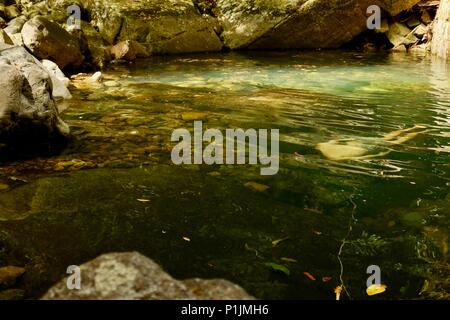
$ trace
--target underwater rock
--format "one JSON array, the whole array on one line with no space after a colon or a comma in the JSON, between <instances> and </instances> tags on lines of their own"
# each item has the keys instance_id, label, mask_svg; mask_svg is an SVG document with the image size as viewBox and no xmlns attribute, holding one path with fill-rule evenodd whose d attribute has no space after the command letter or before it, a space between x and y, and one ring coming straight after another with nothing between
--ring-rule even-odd
<instances>
[{"instance_id":1,"label":"underwater rock","mask_svg":"<svg viewBox=\"0 0 450 320\"><path fill-rule=\"evenodd\" d=\"M2 97L2 103L0 106L0 140L5 141L14 141L16 144L21 138L25 141L33 139L47 139L51 137L67 137L70 131L68 127L60 118L51 93L51 78L45 67L22 47L16 47L3 44L0 44L0 72L3 76L0 80L0 94Z\"/></svg>"},{"instance_id":2,"label":"underwater rock","mask_svg":"<svg viewBox=\"0 0 450 320\"><path fill-rule=\"evenodd\" d=\"M266 185L251 181L252 182L246 182L244 186L252 190L252 191L259 192L263 192L267 191L270 187Z\"/></svg>"},{"instance_id":3,"label":"underwater rock","mask_svg":"<svg viewBox=\"0 0 450 320\"><path fill-rule=\"evenodd\" d=\"M25 269L21 267L11 266L6 266L4 267L0 267L0 285L3 286L10 286L14 284L19 277L25 273Z\"/></svg>"},{"instance_id":4,"label":"underwater rock","mask_svg":"<svg viewBox=\"0 0 450 320\"><path fill-rule=\"evenodd\" d=\"M102 36L107 43L112 44L127 40L134 40L146 46L150 52L171 54L193 52L221 51L222 44L214 29L214 25L209 17L201 16L190 0L155 0L143 1L103 0L86 3L86 9L90 12L93 22L98 28Z\"/></svg>"},{"instance_id":5,"label":"underwater rock","mask_svg":"<svg viewBox=\"0 0 450 320\"><path fill-rule=\"evenodd\" d=\"M173 278L163 270L160 266L150 259L136 252L127 252L125 253L111 253L102 255L93 260L81 265L82 286L80 290L68 290L66 278L54 286L41 298L45 300L64 299L72 300L79 299L85 300L116 299L127 300L157 300L180 299L200 299L204 300L213 299L242 299L254 299L240 287L225 280L214 279L210 280L194 279L181 281Z\"/></svg>"},{"instance_id":6,"label":"underwater rock","mask_svg":"<svg viewBox=\"0 0 450 320\"><path fill-rule=\"evenodd\" d=\"M432 52L438 56L444 58L450 58L450 0L441 0L440 4L434 24L433 31L433 35L431 47Z\"/></svg>"},{"instance_id":7,"label":"underwater rock","mask_svg":"<svg viewBox=\"0 0 450 320\"><path fill-rule=\"evenodd\" d=\"M88 79L92 82L97 83L101 82L103 76L102 72L98 71L96 72Z\"/></svg>"},{"instance_id":8,"label":"underwater rock","mask_svg":"<svg viewBox=\"0 0 450 320\"><path fill-rule=\"evenodd\" d=\"M20 32L21 32L22 29L27 20L25 16L19 16L9 22L7 27L3 29L12 41L14 45L23 45L23 40Z\"/></svg>"},{"instance_id":9,"label":"underwater rock","mask_svg":"<svg viewBox=\"0 0 450 320\"><path fill-rule=\"evenodd\" d=\"M20 289L6 289L8 290L0 291L0 300L20 300L24 299L25 293L25 291Z\"/></svg>"},{"instance_id":10,"label":"underwater rock","mask_svg":"<svg viewBox=\"0 0 450 320\"><path fill-rule=\"evenodd\" d=\"M217 0L217 13L224 30L222 34L225 45L232 49L246 48L253 49L337 48L348 42L367 28L367 8L372 5L378 5L386 12L393 16L416 5L421 0L396 0L392 1L380 0L355 0L351 1L325 0L315 0L311 1L299 0L265 1L257 2L250 0Z\"/></svg>"},{"instance_id":11,"label":"underwater rock","mask_svg":"<svg viewBox=\"0 0 450 320\"><path fill-rule=\"evenodd\" d=\"M38 59L48 59L53 61L62 69L69 66L78 67L83 63L83 57L81 53L79 44L77 39L70 34L56 23L48 20L42 17L35 17L25 23L21 31L24 44Z\"/></svg>"}]
</instances>

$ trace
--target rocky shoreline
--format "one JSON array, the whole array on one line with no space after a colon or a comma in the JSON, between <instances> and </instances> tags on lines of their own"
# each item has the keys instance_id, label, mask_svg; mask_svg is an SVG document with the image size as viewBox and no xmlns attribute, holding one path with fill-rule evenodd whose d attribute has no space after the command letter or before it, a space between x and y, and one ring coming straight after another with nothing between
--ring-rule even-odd
<instances>
[{"instance_id":1,"label":"rocky shoreline","mask_svg":"<svg viewBox=\"0 0 450 320\"><path fill-rule=\"evenodd\" d=\"M332 49L347 46L371 51L382 50L430 52L432 48L439 56L445 56L449 36L446 32L448 1L444 0L443 8L436 23L437 37L431 42L438 1L403 0L389 1L375 1L375 6L380 9L379 26L374 30L368 30L368 8L374 1L357 0L344 2L324 0L308 1L300 0L266 1L244 0L160 0L127 2L122 0L95 1L85 0L56 0L48 1L26 0L0 0L0 65L4 74L9 74L2 79L1 94L7 98L0 108L1 121L0 138L3 147L13 140L27 141L28 137L69 137L69 128L59 117L55 100L71 98L67 86L69 82L61 70L70 74L86 71L94 71L104 69L112 62L131 61L153 55L201 52L219 52L225 50L323 49ZM36 70L30 75L25 69Z\"/></svg>"},{"instance_id":2,"label":"rocky shoreline","mask_svg":"<svg viewBox=\"0 0 450 320\"><path fill-rule=\"evenodd\" d=\"M97 1L83 0L56 0L48 1L26 0L0 0L0 64L3 74L9 75L2 79L1 93L6 99L0 108L1 127L0 132L0 147L4 148L14 140L26 141L31 137L49 137L68 138L70 129L59 117L55 100L71 98L67 86L69 82L62 71L72 74L82 71L92 71L104 69L111 62L131 61L153 55L201 52L217 52L226 50L320 49L340 48L345 45L371 51L382 50L430 52L432 48L438 55L445 57L448 45L448 18L448 1L445 0L436 23L436 38L431 42L438 1L403 0L389 1L374 1L380 10L379 25L376 30L367 30L368 8L373 1L354 0L345 2L322 0L311 1L297 0L270 1L240 0L160 0L127 2L122 0Z\"/></svg>"}]
</instances>

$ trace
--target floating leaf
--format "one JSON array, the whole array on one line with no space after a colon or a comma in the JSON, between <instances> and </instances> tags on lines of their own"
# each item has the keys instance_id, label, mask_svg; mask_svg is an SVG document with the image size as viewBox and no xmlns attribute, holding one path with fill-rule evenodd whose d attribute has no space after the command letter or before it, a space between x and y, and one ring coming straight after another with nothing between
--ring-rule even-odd
<instances>
[{"instance_id":1,"label":"floating leaf","mask_svg":"<svg viewBox=\"0 0 450 320\"><path fill-rule=\"evenodd\" d=\"M340 300L340 296L343 289L343 287L341 286L339 286L335 288L334 292L336 295L336 300Z\"/></svg>"},{"instance_id":2,"label":"floating leaf","mask_svg":"<svg viewBox=\"0 0 450 320\"><path fill-rule=\"evenodd\" d=\"M330 276L326 276L322 277L322 279L323 282L328 282L332 280L332 277Z\"/></svg>"},{"instance_id":3,"label":"floating leaf","mask_svg":"<svg viewBox=\"0 0 450 320\"><path fill-rule=\"evenodd\" d=\"M148 199L137 199L137 201L142 202L150 202L150 200Z\"/></svg>"},{"instance_id":4,"label":"floating leaf","mask_svg":"<svg viewBox=\"0 0 450 320\"><path fill-rule=\"evenodd\" d=\"M387 287L386 285L380 284L376 284L368 287L366 291L367 295L371 296L380 294L386 291Z\"/></svg>"},{"instance_id":5,"label":"floating leaf","mask_svg":"<svg viewBox=\"0 0 450 320\"><path fill-rule=\"evenodd\" d=\"M182 237L182 239L188 242L189 242L192 240L188 237Z\"/></svg>"},{"instance_id":6,"label":"floating leaf","mask_svg":"<svg viewBox=\"0 0 450 320\"><path fill-rule=\"evenodd\" d=\"M284 238L272 241L272 245L275 246L276 246L282 242L283 242L290 239L291 238L288 237Z\"/></svg>"},{"instance_id":7,"label":"floating leaf","mask_svg":"<svg viewBox=\"0 0 450 320\"><path fill-rule=\"evenodd\" d=\"M251 181L244 184L244 186L256 192L263 192L267 191L270 187L266 185Z\"/></svg>"},{"instance_id":8,"label":"floating leaf","mask_svg":"<svg viewBox=\"0 0 450 320\"><path fill-rule=\"evenodd\" d=\"M283 273L287 275L288 277L290 274L290 270L286 267L282 265L274 263L265 263L265 265L271 268L275 271L278 271Z\"/></svg>"},{"instance_id":9,"label":"floating leaf","mask_svg":"<svg viewBox=\"0 0 450 320\"><path fill-rule=\"evenodd\" d=\"M313 275L308 272L303 272L304 275L308 278L313 281L316 281L316 279Z\"/></svg>"},{"instance_id":10,"label":"floating leaf","mask_svg":"<svg viewBox=\"0 0 450 320\"><path fill-rule=\"evenodd\" d=\"M297 263L298 261L295 259L284 257L282 257L279 259L285 262L293 263Z\"/></svg>"}]
</instances>

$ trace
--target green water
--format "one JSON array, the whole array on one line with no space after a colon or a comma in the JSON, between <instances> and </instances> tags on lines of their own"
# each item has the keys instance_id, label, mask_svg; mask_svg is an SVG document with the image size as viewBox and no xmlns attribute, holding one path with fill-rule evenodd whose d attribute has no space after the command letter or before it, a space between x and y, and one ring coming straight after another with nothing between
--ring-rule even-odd
<instances>
[{"instance_id":1,"label":"green water","mask_svg":"<svg viewBox=\"0 0 450 320\"><path fill-rule=\"evenodd\" d=\"M73 91L74 99L66 103L63 118L72 128L74 139L61 151L19 156L20 160L3 161L0 168L0 252L0 265L26 266L27 272L17 286L26 290L28 297L37 297L63 276L68 265L79 264L107 252L136 250L152 258L177 278L223 278L236 282L258 298L281 299L335 299L334 288L341 284L340 274L352 299L366 299L367 266L380 265L382 280L388 287L386 292L370 299L449 298L450 270L448 254L450 211L450 71L446 65L431 59L400 54L390 55L347 52L238 53L157 58L130 65L116 65L104 74L104 85ZM258 165L220 166L196 165L177 167L170 160L172 130L179 128L192 129L193 123L182 118L186 112L201 112L205 128L280 129L280 172L274 176L260 176ZM328 159L315 148L317 144L338 139L357 140L371 157L338 161ZM420 124L427 132L401 144L384 143L383 136L396 130L409 128ZM256 191L249 187L249 181L269 187L266 191ZM273 270L269 264L284 265L290 273ZM272 241L286 239L275 246ZM314 282L305 272L314 276Z\"/></svg>"}]
</instances>

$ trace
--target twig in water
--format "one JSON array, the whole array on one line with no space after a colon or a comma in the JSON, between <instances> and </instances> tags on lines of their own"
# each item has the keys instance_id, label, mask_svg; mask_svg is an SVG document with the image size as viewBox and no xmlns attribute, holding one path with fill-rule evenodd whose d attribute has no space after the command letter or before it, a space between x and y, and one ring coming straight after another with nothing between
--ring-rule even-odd
<instances>
[{"instance_id":1,"label":"twig in water","mask_svg":"<svg viewBox=\"0 0 450 320\"><path fill-rule=\"evenodd\" d=\"M337 257L340 265L340 277L339 275L340 282L340 286L344 291L347 295L349 299L351 299L351 295L350 294L345 286L343 278L344 272L344 266L341 257L344 247L352 231L353 227L353 225L356 221L355 216L354 217L357 207L356 203L353 200L353 194L349 199L353 206L353 207L351 215L349 222L348 230L346 235L343 239L339 249Z\"/></svg>"}]
</instances>

